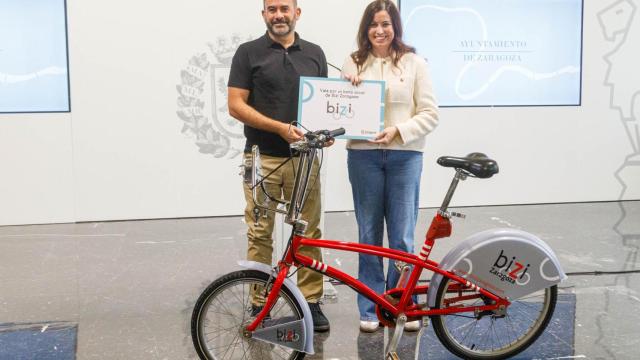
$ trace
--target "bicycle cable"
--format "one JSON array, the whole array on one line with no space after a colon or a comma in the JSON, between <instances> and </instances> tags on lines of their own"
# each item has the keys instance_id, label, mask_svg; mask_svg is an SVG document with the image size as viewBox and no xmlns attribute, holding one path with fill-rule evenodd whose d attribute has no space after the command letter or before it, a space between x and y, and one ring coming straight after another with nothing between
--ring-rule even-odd
<instances>
[{"instance_id":1,"label":"bicycle cable","mask_svg":"<svg viewBox=\"0 0 640 360\"><path fill-rule=\"evenodd\" d=\"M295 269L291 274L287 275L287 278L291 278L292 276L298 272L301 267L300 266L296 266L298 267L295 267Z\"/></svg>"},{"instance_id":2,"label":"bicycle cable","mask_svg":"<svg viewBox=\"0 0 640 360\"><path fill-rule=\"evenodd\" d=\"M280 164L274 169L266 175L262 177L262 178L255 186L251 188L252 190L256 187L260 185L262 188L262 185L266 179L274 173L292 159L291 158L291 157L284 161Z\"/></svg>"}]
</instances>

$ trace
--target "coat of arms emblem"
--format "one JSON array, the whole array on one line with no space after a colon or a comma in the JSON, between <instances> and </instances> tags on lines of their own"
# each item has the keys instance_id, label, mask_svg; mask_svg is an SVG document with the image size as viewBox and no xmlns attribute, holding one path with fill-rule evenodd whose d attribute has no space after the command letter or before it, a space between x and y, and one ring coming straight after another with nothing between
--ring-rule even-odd
<instances>
[{"instance_id":1,"label":"coat of arms emblem","mask_svg":"<svg viewBox=\"0 0 640 360\"><path fill-rule=\"evenodd\" d=\"M193 138L200 152L206 154L210 154L217 158L235 158L243 152L244 144L243 125L229 115L227 101L227 84L233 55L238 47L244 40L235 34L229 38L219 37L215 43L208 43L209 53L204 52L193 56L189 59L188 64L181 72L181 83L176 87L178 93L177 104L178 108L177 115L184 122L182 133Z\"/></svg>"}]
</instances>

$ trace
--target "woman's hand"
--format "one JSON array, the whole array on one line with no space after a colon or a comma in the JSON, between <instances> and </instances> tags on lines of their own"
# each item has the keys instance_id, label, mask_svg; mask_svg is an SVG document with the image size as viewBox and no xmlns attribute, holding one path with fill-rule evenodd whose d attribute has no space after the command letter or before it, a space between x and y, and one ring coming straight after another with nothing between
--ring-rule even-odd
<instances>
[{"instance_id":1,"label":"woman's hand","mask_svg":"<svg viewBox=\"0 0 640 360\"><path fill-rule=\"evenodd\" d=\"M391 143L396 136L398 135L398 131L397 127L393 126L392 127L388 127L384 129L381 133L377 134L374 140L368 140L372 143L387 145Z\"/></svg>"},{"instance_id":2,"label":"woman's hand","mask_svg":"<svg viewBox=\"0 0 640 360\"><path fill-rule=\"evenodd\" d=\"M346 79L352 83L352 85L357 86L359 86L362 81L362 80L358 75L354 75L346 74L345 76L345 80Z\"/></svg>"}]
</instances>

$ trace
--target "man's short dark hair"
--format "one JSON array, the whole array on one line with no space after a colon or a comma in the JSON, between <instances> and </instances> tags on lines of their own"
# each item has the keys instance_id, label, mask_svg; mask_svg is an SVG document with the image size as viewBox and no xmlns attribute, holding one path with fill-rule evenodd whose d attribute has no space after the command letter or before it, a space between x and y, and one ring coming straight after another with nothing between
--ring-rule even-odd
<instances>
[{"instance_id":1,"label":"man's short dark hair","mask_svg":"<svg viewBox=\"0 0 640 360\"><path fill-rule=\"evenodd\" d=\"M297 0L293 0L294 7L298 8L297 7ZM266 0L263 0L263 8L266 8Z\"/></svg>"}]
</instances>

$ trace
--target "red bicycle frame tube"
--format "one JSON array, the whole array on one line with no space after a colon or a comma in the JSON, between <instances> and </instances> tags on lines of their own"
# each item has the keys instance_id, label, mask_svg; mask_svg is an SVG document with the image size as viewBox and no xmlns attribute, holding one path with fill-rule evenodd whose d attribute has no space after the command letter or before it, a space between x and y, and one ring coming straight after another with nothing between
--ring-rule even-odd
<instances>
[{"instance_id":1,"label":"red bicycle frame tube","mask_svg":"<svg viewBox=\"0 0 640 360\"><path fill-rule=\"evenodd\" d=\"M478 307L480 311L495 309L506 301L479 287L478 292L496 302L496 304L487 306L466 308L456 308L429 310L422 310L407 307L410 297L414 293L418 280L423 269L438 273L463 285L468 284L467 280L447 271L440 269L437 263L427 259L423 261L419 260L415 255L403 253L395 250L362 244L325 240L310 239L294 236L292 250L296 251L295 260L291 257L295 265L307 267L323 273L332 278L340 281L368 298L395 316L403 313L409 317L416 317L472 311ZM301 246L312 246L361 253L403 261L414 266L410 277L399 303L395 305L391 304L383 295L377 293L351 276L328 265L320 263L307 256L298 254L297 249Z\"/></svg>"}]
</instances>

